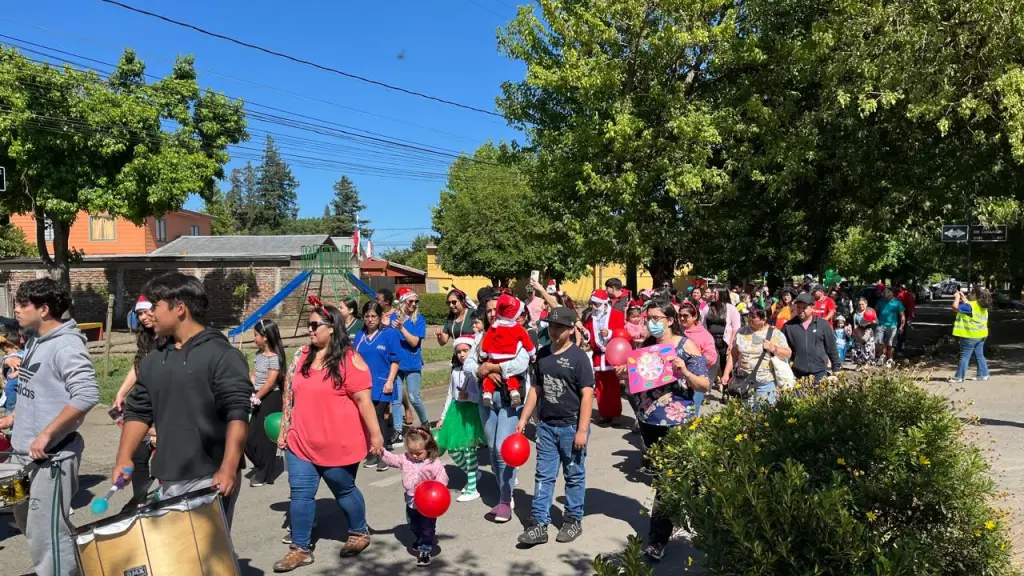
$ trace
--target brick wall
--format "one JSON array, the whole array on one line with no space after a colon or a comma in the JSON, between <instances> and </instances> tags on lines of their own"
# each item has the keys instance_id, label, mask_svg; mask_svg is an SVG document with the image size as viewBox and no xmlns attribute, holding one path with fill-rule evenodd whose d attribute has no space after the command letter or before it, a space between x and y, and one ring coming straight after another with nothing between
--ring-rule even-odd
<instances>
[{"instance_id":1,"label":"brick wall","mask_svg":"<svg viewBox=\"0 0 1024 576\"><path fill-rule=\"evenodd\" d=\"M196 276L202 280L210 301L210 308L207 321L211 326L232 326L259 308L302 271L297 262L278 261L245 263L179 262L169 259L155 264L138 262L128 263L90 261L71 268L72 295L75 305L75 318L80 322L105 322L108 294L115 294L115 326L123 326L127 315L145 284L152 278L171 271L177 271ZM6 283L12 295L22 282L47 275L39 265L0 262L0 283ZM306 293L304 284L293 292L270 317L295 319ZM326 302L333 302L335 297L330 278L324 278L323 295L319 293L319 277L313 277L318 281L313 282L308 293L317 295ZM236 288L248 283L248 306L236 292ZM346 282L335 279L340 294L346 293L351 289Z\"/></svg>"}]
</instances>

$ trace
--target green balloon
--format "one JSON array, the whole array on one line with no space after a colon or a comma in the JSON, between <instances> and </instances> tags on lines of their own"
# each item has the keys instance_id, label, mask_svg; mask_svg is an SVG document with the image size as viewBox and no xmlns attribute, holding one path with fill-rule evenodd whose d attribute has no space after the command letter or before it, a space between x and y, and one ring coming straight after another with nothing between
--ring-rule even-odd
<instances>
[{"instance_id":1,"label":"green balloon","mask_svg":"<svg viewBox=\"0 0 1024 576\"><path fill-rule=\"evenodd\" d=\"M273 413L267 416L264 421L264 429L268 437L275 443L277 443L280 435L282 414L280 411L276 413Z\"/></svg>"}]
</instances>

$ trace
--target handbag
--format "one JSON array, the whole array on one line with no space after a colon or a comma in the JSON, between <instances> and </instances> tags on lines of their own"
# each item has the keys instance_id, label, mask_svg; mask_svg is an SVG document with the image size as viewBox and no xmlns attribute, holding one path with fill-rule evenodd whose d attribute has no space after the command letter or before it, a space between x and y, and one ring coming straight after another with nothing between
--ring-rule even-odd
<instances>
[{"instance_id":1,"label":"handbag","mask_svg":"<svg viewBox=\"0 0 1024 576\"><path fill-rule=\"evenodd\" d=\"M728 385L726 391L730 394L740 398L744 398L748 397L756 386L756 375L768 352L765 348L762 352L752 371L748 373L737 369L732 381ZM774 326L769 326L765 341L770 341L774 330Z\"/></svg>"}]
</instances>

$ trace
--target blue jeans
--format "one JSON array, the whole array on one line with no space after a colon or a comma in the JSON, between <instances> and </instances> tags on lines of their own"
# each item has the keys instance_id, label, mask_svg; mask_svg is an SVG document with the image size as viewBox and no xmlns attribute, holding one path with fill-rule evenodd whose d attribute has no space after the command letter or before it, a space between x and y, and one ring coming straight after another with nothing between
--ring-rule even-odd
<instances>
[{"instance_id":1,"label":"blue jeans","mask_svg":"<svg viewBox=\"0 0 1024 576\"><path fill-rule=\"evenodd\" d=\"M753 394L746 400L750 406L755 407L761 403L774 404L776 401L776 386L775 382L757 382Z\"/></svg>"},{"instance_id":2,"label":"blue jeans","mask_svg":"<svg viewBox=\"0 0 1024 576\"><path fill-rule=\"evenodd\" d=\"M420 370L414 371L399 370L395 383L397 393L392 405L392 415L394 419L396 430L401 430L401 422L395 415L404 415L404 409L402 404L403 390L407 392L410 404L420 421L420 423L425 425L429 423L427 412L424 404L421 398L420 391L422 374Z\"/></svg>"},{"instance_id":3,"label":"blue jeans","mask_svg":"<svg viewBox=\"0 0 1024 576\"><path fill-rule=\"evenodd\" d=\"M15 378L6 380L4 387L4 393L6 397L4 406L5 414L9 414L15 407L17 396L16 388L18 380Z\"/></svg>"},{"instance_id":4,"label":"blue jeans","mask_svg":"<svg viewBox=\"0 0 1024 576\"><path fill-rule=\"evenodd\" d=\"M417 543L417 551L430 553L436 543L436 528L437 518L427 518L417 510L406 506L407 521Z\"/></svg>"},{"instance_id":5,"label":"blue jeans","mask_svg":"<svg viewBox=\"0 0 1024 576\"><path fill-rule=\"evenodd\" d=\"M956 374L956 379L961 380L965 379L971 356L975 355L977 359L977 374L979 378L989 377L989 369L984 354L984 348L985 338L978 339L970 338L960 338L960 358L958 368Z\"/></svg>"},{"instance_id":6,"label":"blue jeans","mask_svg":"<svg viewBox=\"0 0 1024 576\"><path fill-rule=\"evenodd\" d=\"M289 450L286 454L290 492L290 517L292 541L295 546L309 550L311 543L311 536L316 510L316 493L319 486L320 477L324 479L346 517L350 532L368 533L365 502L363 496L355 484L359 463L341 467L326 467L318 466L301 458Z\"/></svg>"},{"instance_id":7,"label":"blue jeans","mask_svg":"<svg viewBox=\"0 0 1024 576\"><path fill-rule=\"evenodd\" d=\"M573 445L578 426L553 426L542 422L536 429L536 453L535 489L532 507L532 517L539 525L546 526L551 522L550 512L558 470L560 464L564 474L566 502L565 511L566 521L573 520L581 522L583 518L586 480L585 460L586 456L586 448L577 451Z\"/></svg>"},{"instance_id":8,"label":"blue jeans","mask_svg":"<svg viewBox=\"0 0 1024 576\"><path fill-rule=\"evenodd\" d=\"M479 409L490 455L490 462L498 483L500 495L499 501L506 504L511 502L515 469L505 464L500 454L503 441L509 436L515 433L515 428L519 419L521 406L515 409L506 405L502 394L495 394L490 408L480 405Z\"/></svg>"}]
</instances>

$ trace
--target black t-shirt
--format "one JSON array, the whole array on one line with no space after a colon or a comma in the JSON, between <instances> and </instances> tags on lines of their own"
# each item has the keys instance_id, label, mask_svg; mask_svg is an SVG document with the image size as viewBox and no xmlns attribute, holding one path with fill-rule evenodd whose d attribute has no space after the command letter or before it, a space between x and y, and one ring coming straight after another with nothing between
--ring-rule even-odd
<instances>
[{"instance_id":1,"label":"black t-shirt","mask_svg":"<svg viewBox=\"0 0 1024 576\"><path fill-rule=\"evenodd\" d=\"M584 351L574 344L560 354L553 354L551 346L547 346L538 351L537 369L538 377L536 381L539 409L539 417L542 422L557 426L574 425L578 423L583 388L594 388L595 379L591 361Z\"/></svg>"}]
</instances>

